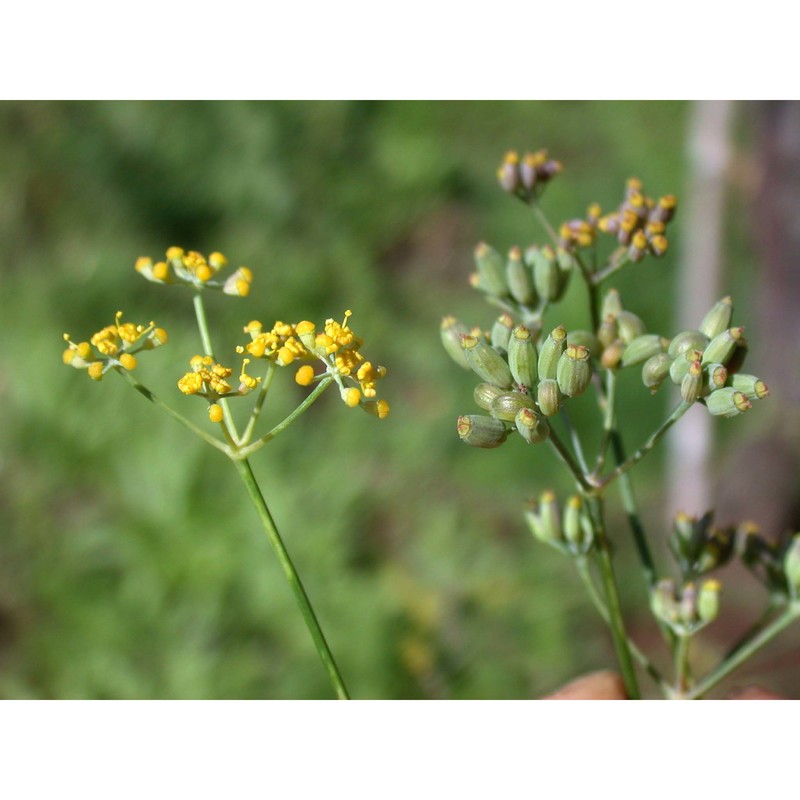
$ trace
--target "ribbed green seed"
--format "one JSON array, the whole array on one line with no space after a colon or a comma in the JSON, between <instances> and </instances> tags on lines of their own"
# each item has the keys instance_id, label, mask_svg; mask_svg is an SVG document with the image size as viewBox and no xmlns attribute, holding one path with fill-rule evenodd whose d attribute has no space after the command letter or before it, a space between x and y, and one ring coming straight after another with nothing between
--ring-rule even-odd
<instances>
[{"instance_id":1,"label":"ribbed green seed","mask_svg":"<svg viewBox=\"0 0 800 800\"><path fill-rule=\"evenodd\" d=\"M472 369L481 379L502 388L511 388L513 380L509 366L500 354L484 341L472 336L462 336L461 341L463 350Z\"/></svg>"},{"instance_id":2,"label":"ribbed green seed","mask_svg":"<svg viewBox=\"0 0 800 800\"><path fill-rule=\"evenodd\" d=\"M696 360L689 366L689 370L682 380L680 390L681 396L684 402L689 403L694 403L700 398L703 387L703 369L700 361Z\"/></svg>"},{"instance_id":3,"label":"ribbed green seed","mask_svg":"<svg viewBox=\"0 0 800 800\"><path fill-rule=\"evenodd\" d=\"M535 346L533 343L530 331L525 327L520 325L513 329L509 342L508 353L509 367L516 384L525 386L532 391L538 379L538 358Z\"/></svg>"},{"instance_id":4,"label":"ribbed green seed","mask_svg":"<svg viewBox=\"0 0 800 800\"><path fill-rule=\"evenodd\" d=\"M518 412L521 408L533 409L534 405L533 400L526 394L518 392L508 392L499 394L493 401L490 409L492 416L503 421L514 422Z\"/></svg>"},{"instance_id":5,"label":"ribbed green seed","mask_svg":"<svg viewBox=\"0 0 800 800\"><path fill-rule=\"evenodd\" d=\"M555 254L551 247L547 246L541 249L534 250L530 252L535 289L539 296L548 301L553 301L558 298L561 287L561 271Z\"/></svg>"},{"instance_id":6,"label":"ribbed green seed","mask_svg":"<svg viewBox=\"0 0 800 800\"><path fill-rule=\"evenodd\" d=\"M538 374L540 379L556 379L557 375L557 367L560 356L566 348L567 344L566 340L567 336L566 331L563 325L560 325L550 333L545 341L541 346L538 359Z\"/></svg>"},{"instance_id":7,"label":"ribbed green seed","mask_svg":"<svg viewBox=\"0 0 800 800\"><path fill-rule=\"evenodd\" d=\"M641 318L631 312L625 311L620 311L616 316L616 321L618 326L619 336L626 345L632 342L632 341L646 332L645 324Z\"/></svg>"},{"instance_id":8,"label":"ribbed green seed","mask_svg":"<svg viewBox=\"0 0 800 800\"><path fill-rule=\"evenodd\" d=\"M479 243L474 252L475 262L479 278L478 287L490 294L499 297L507 296L508 292L505 277L505 265L502 256L493 248L485 243Z\"/></svg>"},{"instance_id":9,"label":"ribbed green seed","mask_svg":"<svg viewBox=\"0 0 800 800\"><path fill-rule=\"evenodd\" d=\"M567 336L567 345L579 345L585 347L593 358L599 358L602 351L602 347L597 337L589 331L585 330L575 330L569 332Z\"/></svg>"},{"instance_id":10,"label":"ribbed green seed","mask_svg":"<svg viewBox=\"0 0 800 800\"><path fill-rule=\"evenodd\" d=\"M547 539L551 541L562 541L563 537L561 527L561 517L559 504L554 492L547 490L540 495L539 502L540 515L543 531Z\"/></svg>"},{"instance_id":11,"label":"ribbed green seed","mask_svg":"<svg viewBox=\"0 0 800 800\"><path fill-rule=\"evenodd\" d=\"M574 345L569 345L559 359L557 366L557 382L562 393L569 397L574 397L583 393L590 383L592 371L589 352L585 347Z\"/></svg>"},{"instance_id":12,"label":"ribbed green seed","mask_svg":"<svg viewBox=\"0 0 800 800\"><path fill-rule=\"evenodd\" d=\"M705 402L708 410L712 415L727 418L737 416L747 410L752 406L744 393L731 387L725 387L710 393Z\"/></svg>"},{"instance_id":13,"label":"ribbed green seed","mask_svg":"<svg viewBox=\"0 0 800 800\"><path fill-rule=\"evenodd\" d=\"M680 385L688 372L691 365L694 361L702 358L701 352L697 350L687 351L681 356L674 359L670 367L670 378L676 385Z\"/></svg>"},{"instance_id":14,"label":"ribbed green seed","mask_svg":"<svg viewBox=\"0 0 800 800\"><path fill-rule=\"evenodd\" d=\"M544 379L539 382L537 390L537 402L542 413L546 416L552 416L558 412L563 402L563 397L559 387L558 382L554 379Z\"/></svg>"},{"instance_id":15,"label":"ribbed green seed","mask_svg":"<svg viewBox=\"0 0 800 800\"><path fill-rule=\"evenodd\" d=\"M744 393L749 400L758 400L766 398L769 394L769 390L765 382L753 375L745 374L737 374L731 377L731 386L735 389Z\"/></svg>"},{"instance_id":16,"label":"ribbed green seed","mask_svg":"<svg viewBox=\"0 0 800 800\"><path fill-rule=\"evenodd\" d=\"M646 361L653 356L663 352L665 348L665 340L656 334L647 334L637 337L628 344L622 354L622 366L624 367L637 365Z\"/></svg>"},{"instance_id":17,"label":"ribbed green seed","mask_svg":"<svg viewBox=\"0 0 800 800\"><path fill-rule=\"evenodd\" d=\"M672 358L676 358L689 350L695 350L704 351L710 341L709 337L698 330L685 330L675 336L670 343L667 351Z\"/></svg>"},{"instance_id":18,"label":"ribbed green seed","mask_svg":"<svg viewBox=\"0 0 800 800\"><path fill-rule=\"evenodd\" d=\"M468 328L462 323L452 316L447 316L442 321L440 331L441 339L445 350L458 365L465 369L471 369L470 365L461 345L461 336L468 334Z\"/></svg>"},{"instance_id":19,"label":"ribbed green seed","mask_svg":"<svg viewBox=\"0 0 800 800\"><path fill-rule=\"evenodd\" d=\"M515 324L513 319L508 313L502 313L494 323L492 328L490 337L492 346L497 349L504 351L508 351L508 344L511 332Z\"/></svg>"},{"instance_id":20,"label":"ribbed green seed","mask_svg":"<svg viewBox=\"0 0 800 800\"><path fill-rule=\"evenodd\" d=\"M508 433L506 426L501 421L494 418L480 415L467 415L458 417L457 426L457 431L462 441L472 446L484 448L496 448L506 440Z\"/></svg>"},{"instance_id":21,"label":"ribbed green seed","mask_svg":"<svg viewBox=\"0 0 800 800\"><path fill-rule=\"evenodd\" d=\"M509 252L506 264L506 281L512 298L519 303L525 305L533 305L536 301L536 294L531 271L523 261L521 252L519 247L513 247Z\"/></svg>"},{"instance_id":22,"label":"ribbed green seed","mask_svg":"<svg viewBox=\"0 0 800 800\"><path fill-rule=\"evenodd\" d=\"M521 408L518 412L515 418L515 424L518 431L524 440L531 444L536 444L544 441L548 438L550 429L546 420L538 415L533 410L526 408Z\"/></svg>"},{"instance_id":23,"label":"ribbed green seed","mask_svg":"<svg viewBox=\"0 0 800 800\"><path fill-rule=\"evenodd\" d=\"M731 297L727 296L718 301L706 314L699 326L699 330L711 339L728 329L732 318L733 309Z\"/></svg>"},{"instance_id":24,"label":"ribbed green seed","mask_svg":"<svg viewBox=\"0 0 800 800\"><path fill-rule=\"evenodd\" d=\"M672 363L672 360L668 354L663 352L655 355L648 359L643 366L642 371L642 380L645 386L654 393L660 386L669 374L669 370Z\"/></svg>"},{"instance_id":25,"label":"ribbed green seed","mask_svg":"<svg viewBox=\"0 0 800 800\"><path fill-rule=\"evenodd\" d=\"M703 353L703 364L716 363L727 365L737 346L737 342L742 338L744 328L739 327L727 329L713 338Z\"/></svg>"},{"instance_id":26,"label":"ribbed green seed","mask_svg":"<svg viewBox=\"0 0 800 800\"><path fill-rule=\"evenodd\" d=\"M480 383L474 388L473 397L477 405L484 410L490 411L494 400L498 396L503 394L503 390L490 383Z\"/></svg>"}]
</instances>

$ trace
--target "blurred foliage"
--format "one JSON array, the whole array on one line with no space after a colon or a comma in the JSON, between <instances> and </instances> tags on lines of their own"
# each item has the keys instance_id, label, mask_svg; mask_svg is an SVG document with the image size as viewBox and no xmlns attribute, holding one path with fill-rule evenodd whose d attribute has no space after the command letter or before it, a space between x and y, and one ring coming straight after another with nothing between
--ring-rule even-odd
<instances>
[{"instance_id":1,"label":"blurred foliage","mask_svg":"<svg viewBox=\"0 0 800 800\"><path fill-rule=\"evenodd\" d=\"M450 362L437 341L439 320L446 313L489 327L493 312L466 286L474 243L483 238L501 248L542 239L527 210L500 193L493 174L505 149L546 147L567 166L544 200L554 221L580 215L591 200L615 207L626 176L639 175L649 193L681 192L686 105L678 103L7 103L0 105L0 236L3 246L1 312L6 336L0 354L0 392L7 415L1 430L0 693L7 697L82 698L200 698L329 697L327 678L232 466L110 375L101 385L61 365L62 332L81 338L110 322L119 307L131 321L155 320L171 333L170 345L142 360L140 380L205 425L203 404L179 396L174 384L198 346L188 291L145 283L131 268L137 255L160 256L169 245L222 253L255 271L253 293L246 299L209 297L208 312L219 352L231 352L246 321L338 317L349 307L369 355L390 368L383 390L393 409L386 423L345 408L332 393L255 458L255 467L353 695L362 698L512 698L536 696L576 673L613 664L610 642L565 560L534 545L520 518L524 499L547 484L565 492L570 484L552 471L551 455L514 443L492 453L465 448L455 434L455 416L470 410L473 380ZM671 330L671 296L680 221L668 257L633 268L615 281L627 305L664 333ZM625 375L626 438L638 442L661 420L667 398L652 401ZM267 414L277 422L302 391L281 374ZM656 458L639 493L651 518L660 523ZM582 324L583 287L574 281L558 323ZM639 576L632 572L622 591L642 604ZM575 403L578 422L591 419L592 404Z\"/></svg>"}]
</instances>

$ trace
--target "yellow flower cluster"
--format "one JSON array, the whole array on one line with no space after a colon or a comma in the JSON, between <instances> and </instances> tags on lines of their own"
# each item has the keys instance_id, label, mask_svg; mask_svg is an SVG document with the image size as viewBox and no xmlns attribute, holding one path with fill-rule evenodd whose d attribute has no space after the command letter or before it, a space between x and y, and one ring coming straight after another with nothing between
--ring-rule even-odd
<instances>
[{"instance_id":1,"label":"yellow flower cluster","mask_svg":"<svg viewBox=\"0 0 800 800\"><path fill-rule=\"evenodd\" d=\"M246 369L249 359L244 359L241 372L239 376L239 386L235 391L227 379L233 374L233 369L215 362L212 356L194 355L189 362L191 369L178 380L177 385L180 391L187 395L196 395L212 399L234 395L242 395L246 394L257 386L262 378L254 378L246 373Z\"/></svg>"},{"instance_id":2,"label":"yellow flower cluster","mask_svg":"<svg viewBox=\"0 0 800 800\"><path fill-rule=\"evenodd\" d=\"M68 333L62 336L69 346L63 353L63 364L79 369L86 369L92 379L99 381L108 370L114 367L121 367L129 371L135 369L138 362L134 354L144 350L153 349L166 343L168 336L164 329L156 327L153 322L146 326L120 322L124 312L119 311L115 316L114 324L105 327L93 335L90 340L77 343L71 341Z\"/></svg>"},{"instance_id":3,"label":"yellow flower cluster","mask_svg":"<svg viewBox=\"0 0 800 800\"><path fill-rule=\"evenodd\" d=\"M212 253L206 258L203 254L196 251L184 251L181 247L172 246L166 251L165 260L154 263L151 257L139 257L135 264L136 271L150 281L163 284L179 283L191 285L197 288L204 287L221 290L226 294L246 297L249 293L253 277L250 268L241 266L224 281L215 280L217 274L227 266L227 259L222 253L216 252Z\"/></svg>"},{"instance_id":4,"label":"yellow flower cluster","mask_svg":"<svg viewBox=\"0 0 800 800\"><path fill-rule=\"evenodd\" d=\"M317 331L315 323L305 320L293 325L279 321L267 332L259 321L251 321L243 330L251 335L251 342L237 348L238 353L246 352L255 358L266 358L274 360L279 366L285 366L297 360L316 358L325 363L326 371L318 376L311 365L305 364L299 367L295 376L296 382L303 386L309 386L325 374L331 375L339 386L342 399L349 407L360 407L382 419L389 415L389 404L384 400L377 400L377 382L387 374L384 366L375 366L364 357L360 350L364 341L349 328L349 319L353 312L347 310L343 322L327 319L321 331Z\"/></svg>"}]
</instances>

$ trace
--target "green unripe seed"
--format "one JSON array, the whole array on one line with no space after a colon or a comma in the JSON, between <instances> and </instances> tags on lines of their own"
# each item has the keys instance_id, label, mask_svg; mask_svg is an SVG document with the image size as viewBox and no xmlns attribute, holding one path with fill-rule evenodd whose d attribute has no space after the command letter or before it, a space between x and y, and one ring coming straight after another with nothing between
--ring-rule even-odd
<instances>
[{"instance_id":1,"label":"green unripe seed","mask_svg":"<svg viewBox=\"0 0 800 800\"><path fill-rule=\"evenodd\" d=\"M521 408L518 412L515 418L515 424L518 431L524 440L531 444L536 444L544 441L548 438L550 430L549 425L545 419L539 416L533 411L527 408Z\"/></svg>"},{"instance_id":2,"label":"green unripe seed","mask_svg":"<svg viewBox=\"0 0 800 800\"><path fill-rule=\"evenodd\" d=\"M528 390L532 391L538 379L538 356L529 330L521 325L513 329L510 339L508 353L509 367L516 384L525 386Z\"/></svg>"},{"instance_id":3,"label":"green unripe seed","mask_svg":"<svg viewBox=\"0 0 800 800\"><path fill-rule=\"evenodd\" d=\"M537 402L542 413L546 416L552 416L558 412L563 402L563 397L559 387L558 382L554 379L544 379L539 382L537 392Z\"/></svg>"},{"instance_id":4,"label":"green unripe seed","mask_svg":"<svg viewBox=\"0 0 800 800\"><path fill-rule=\"evenodd\" d=\"M737 346L737 342L742 338L744 328L739 327L727 329L713 338L703 353L703 364L716 363L726 365L731 358Z\"/></svg>"},{"instance_id":5,"label":"green unripe seed","mask_svg":"<svg viewBox=\"0 0 800 800\"><path fill-rule=\"evenodd\" d=\"M706 382L708 391L712 391L724 387L728 378L728 372L725 366L718 364L710 364L705 367Z\"/></svg>"},{"instance_id":6,"label":"green unripe seed","mask_svg":"<svg viewBox=\"0 0 800 800\"><path fill-rule=\"evenodd\" d=\"M508 344L511 332L515 324L513 319L509 314L505 313L500 315L493 325L491 332L491 343L494 348L504 351L508 351Z\"/></svg>"},{"instance_id":7,"label":"green unripe seed","mask_svg":"<svg viewBox=\"0 0 800 800\"><path fill-rule=\"evenodd\" d=\"M731 387L726 387L713 391L706 399L706 406L708 410L712 415L727 418L733 417L745 412L751 407L751 405L745 394Z\"/></svg>"},{"instance_id":8,"label":"green unripe seed","mask_svg":"<svg viewBox=\"0 0 800 800\"><path fill-rule=\"evenodd\" d=\"M480 383L474 388L473 397L477 405L484 410L490 411L492 406L493 400L504 392L501 389L489 383Z\"/></svg>"},{"instance_id":9,"label":"green unripe seed","mask_svg":"<svg viewBox=\"0 0 800 800\"><path fill-rule=\"evenodd\" d=\"M589 331L583 330L575 330L569 332L567 336L567 345L579 345L585 347L593 358L599 358L602 351L602 347L597 337Z\"/></svg>"},{"instance_id":10,"label":"green unripe seed","mask_svg":"<svg viewBox=\"0 0 800 800\"><path fill-rule=\"evenodd\" d=\"M505 265L502 256L493 248L487 244L482 242L475 248L474 255L478 278L478 287L488 293L497 297L503 297L508 295L508 291L505 278Z\"/></svg>"},{"instance_id":11,"label":"green unripe seed","mask_svg":"<svg viewBox=\"0 0 800 800\"><path fill-rule=\"evenodd\" d=\"M541 346L538 359L538 374L540 379L556 379L557 375L557 367L560 357L567 347L567 336L566 331L563 325L560 325L550 333L545 341Z\"/></svg>"},{"instance_id":12,"label":"green unripe seed","mask_svg":"<svg viewBox=\"0 0 800 800\"><path fill-rule=\"evenodd\" d=\"M646 361L653 356L665 351L665 344L666 340L656 334L645 334L634 339L627 345L622 355L622 366L624 367L637 365Z\"/></svg>"},{"instance_id":13,"label":"green unripe seed","mask_svg":"<svg viewBox=\"0 0 800 800\"><path fill-rule=\"evenodd\" d=\"M691 364L687 373L684 377L681 383L680 391L683 401L690 404L695 402L700 398L703 387L703 369L700 361L696 360Z\"/></svg>"},{"instance_id":14,"label":"green unripe seed","mask_svg":"<svg viewBox=\"0 0 800 800\"><path fill-rule=\"evenodd\" d=\"M569 397L574 397L583 393L590 383L592 374L590 356L589 351L584 347L576 345L569 345L561 356L557 365L557 380L559 388L563 394Z\"/></svg>"},{"instance_id":15,"label":"green unripe seed","mask_svg":"<svg viewBox=\"0 0 800 800\"><path fill-rule=\"evenodd\" d=\"M537 249L530 252L535 289L539 296L548 301L553 301L558 299L561 288L561 271L555 254L551 248L547 246L541 249Z\"/></svg>"},{"instance_id":16,"label":"green unripe seed","mask_svg":"<svg viewBox=\"0 0 800 800\"><path fill-rule=\"evenodd\" d=\"M598 328L597 337L603 348L606 348L613 344L619 337L618 328L615 317L608 315L603 320Z\"/></svg>"},{"instance_id":17,"label":"green unripe seed","mask_svg":"<svg viewBox=\"0 0 800 800\"><path fill-rule=\"evenodd\" d=\"M702 358L701 352L696 350L687 350L682 356L675 358L670 367L670 377L673 383L680 386L690 367L693 362Z\"/></svg>"},{"instance_id":18,"label":"green unripe seed","mask_svg":"<svg viewBox=\"0 0 800 800\"><path fill-rule=\"evenodd\" d=\"M462 441L472 446L484 448L496 448L506 440L508 433L506 426L500 420L480 415L466 415L458 417L457 426L457 431Z\"/></svg>"},{"instance_id":19,"label":"green unripe seed","mask_svg":"<svg viewBox=\"0 0 800 800\"><path fill-rule=\"evenodd\" d=\"M699 330L712 339L721 333L729 327L732 317L733 309L731 297L727 296L718 301L706 314L699 326Z\"/></svg>"},{"instance_id":20,"label":"green unripe seed","mask_svg":"<svg viewBox=\"0 0 800 800\"><path fill-rule=\"evenodd\" d=\"M559 248L556 255L559 268L559 285L557 297L554 299L559 299L563 296L567 289L572 275L576 268L577 264L576 260L573 254L562 248Z\"/></svg>"},{"instance_id":21,"label":"green unripe seed","mask_svg":"<svg viewBox=\"0 0 800 800\"><path fill-rule=\"evenodd\" d=\"M521 252L519 247L513 247L509 252L506 264L506 281L512 298L517 302L524 305L533 305L537 298L531 271L523 261Z\"/></svg>"},{"instance_id":22,"label":"green unripe seed","mask_svg":"<svg viewBox=\"0 0 800 800\"><path fill-rule=\"evenodd\" d=\"M731 386L735 389L744 393L749 400L758 400L763 399L769 396L769 390L765 382L753 375L745 374L737 374L732 376L731 381Z\"/></svg>"},{"instance_id":23,"label":"green unripe seed","mask_svg":"<svg viewBox=\"0 0 800 800\"><path fill-rule=\"evenodd\" d=\"M676 358L681 355L690 350L704 351L710 341L709 337L698 330L686 330L676 335L670 343L667 351L672 358Z\"/></svg>"},{"instance_id":24,"label":"green unripe seed","mask_svg":"<svg viewBox=\"0 0 800 800\"><path fill-rule=\"evenodd\" d=\"M518 392L507 392L499 395L493 400L490 411L493 417L508 422L514 422L518 411L523 408L532 409L534 408L533 400L526 394Z\"/></svg>"},{"instance_id":25,"label":"green unripe seed","mask_svg":"<svg viewBox=\"0 0 800 800\"><path fill-rule=\"evenodd\" d=\"M539 502L540 515L544 533L548 540L557 542L563 540L563 536L561 528L561 515L558 501L554 492L547 490L540 495Z\"/></svg>"},{"instance_id":26,"label":"green unripe seed","mask_svg":"<svg viewBox=\"0 0 800 800\"><path fill-rule=\"evenodd\" d=\"M509 366L500 354L484 341L474 336L466 335L461 337L462 347L472 370L483 380L505 389L512 388L513 380Z\"/></svg>"},{"instance_id":27,"label":"green unripe seed","mask_svg":"<svg viewBox=\"0 0 800 800\"><path fill-rule=\"evenodd\" d=\"M672 361L668 353L662 352L649 358L642 367L642 380L645 386L654 393L660 386L669 374L669 372Z\"/></svg>"},{"instance_id":28,"label":"green unripe seed","mask_svg":"<svg viewBox=\"0 0 800 800\"><path fill-rule=\"evenodd\" d=\"M623 308L619 292L614 288L608 290L603 300L601 311L602 318L605 319L610 316L615 320L619 313L623 311Z\"/></svg>"},{"instance_id":29,"label":"green unripe seed","mask_svg":"<svg viewBox=\"0 0 800 800\"><path fill-rule=\"evenodd\" d=\"M616 321L618 326L619 338L626 344L628 344L638 337L646 333L646 328L644 323L641 318L631 312L625 311L620 311L616 316Z\"/></svg>"},{"instance_id":30,"label":"green unripe seed","mask_svg":"<svg viewBox=\"0 0 800 800\"><path fill-rule=\"evenodd\" d=\"M579 551L582 550L584 542L583 531L581 524L581 518L582 500L579 495L573 495L568 500L563 513L563 533L566 541Z\"/></svg>"},{"instance_id":31,"label":"green unripe seed","mask_svg":"<svg viewBox=\"0 0 800 800\"><path fill-rule=\"evenodd\" d=\"M525 519L532 534L536 539L544 543L549 543L545 535L544 529L539 509L538 503L532 501L524 512Z\"/></svg>"},{"instance_id":32,"label":"green unripe seed","mask_svg":"<svg viewBox=\"0 0 800 800\"><path fill-rule=\"evenodd\" d=\"M461 345L461 336L469 334L468 328L462 323L452 316L448 316L442 319L440 331L441 339L445 350L456 363L463 368L469 370L471 368ZM304 343L309 350L313 351L313 332L309 344Z\"/></svg>"}]
</instances>

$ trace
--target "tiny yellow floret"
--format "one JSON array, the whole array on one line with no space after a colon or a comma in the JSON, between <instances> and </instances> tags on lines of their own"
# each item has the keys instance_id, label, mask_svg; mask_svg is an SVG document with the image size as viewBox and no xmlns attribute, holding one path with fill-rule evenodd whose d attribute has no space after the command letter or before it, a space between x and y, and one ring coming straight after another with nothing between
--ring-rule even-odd
<instances>
[{"instance_id":1,"label":"tiny yellow floret","mask_svg":"<svg viewBox=\"0 0 800 800\"><path fill-rule=\"evenodd\" d=\"M296 383L302 386L308 386L313 382L315 375L313 367L309 365L303 365L298 370L295 376Z\"/></svg>"},{"instance_id":2,"label":"tiny yellow floret","mask_svg":"<svg viewBox=\"0 0 800 800\"><path fill-rule=\"evenodd\" d=\"M359 405L361 398L361 391L355 388L347 388L342 390L341 394L342 398L347 406L353 408Z\"/></svg>"},{"instance_id":3,"label":"tiny yellow floret","mask_svg":"<svg viewBox=\"0 0 800 800\"><path fill-rule=\"evenodd\" d=\"M132 354L128 353L123 353L119 359L120 363L126 370L131 371L135 369L137 365L137 359Z\"/></svg>"},{"instance_id":4,"label":"tiny yellow floret","mask_svg":"<svg viewBox=\"0 0 800 800\"><path fill-rule=\"evenodd\" d=\"M158 262L153 265L152 272L152 276L157 280L161 281L165 281L168 276L168 267L166 262Z\"/></svg>"},{"instance_id":5,"label":"tiny yellow floret","mask_svg":"<svg viewBox=\"0 0 800 800\"><path fill-rule=\"evenodd\" d=\"M210 421L214 423L220 423L223 419L223 411L220 405L215 403L210 405L208 409L208 414Z\"/></svg>"},{"instance_id":6,"label":"tiny yellow floret","mask_svg":"<svg viewBox=\"0 0 800 800\"><path fill-rule=\"evenodd\" d=\"M97 381L101 380L103 376L103 366L104 366L102 362L97 361L90 364L87 371L90 378Z\"/></svg>"}]
</instances>

